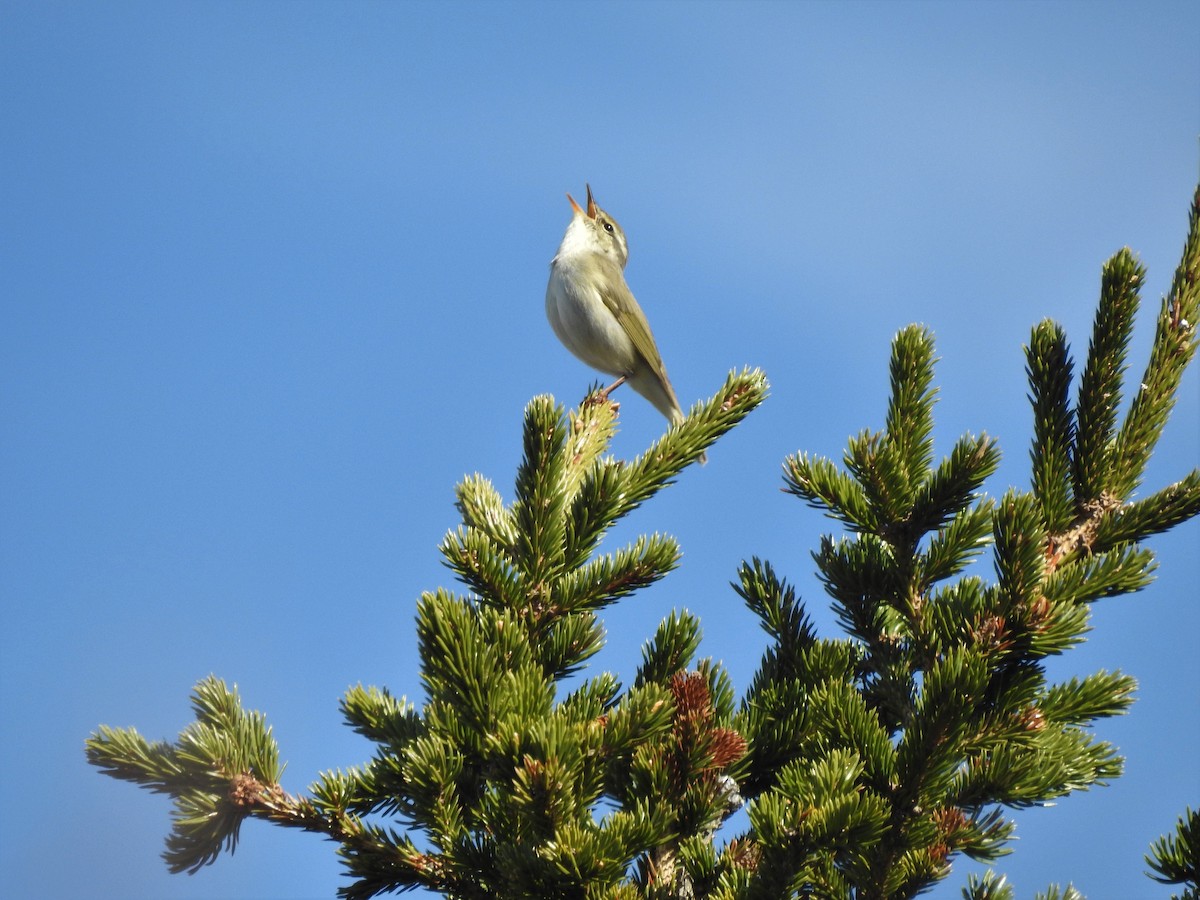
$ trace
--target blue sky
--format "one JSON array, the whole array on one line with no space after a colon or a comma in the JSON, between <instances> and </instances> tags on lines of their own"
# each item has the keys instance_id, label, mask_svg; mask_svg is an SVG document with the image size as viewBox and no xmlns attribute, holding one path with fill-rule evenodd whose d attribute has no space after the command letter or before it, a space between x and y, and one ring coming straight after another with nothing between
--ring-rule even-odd
<instances>
[{"instance_id":1,"label":"blue sky","mask_svg":"<svg viewBox=\"0 0 1200 900\"><path fill-rule=\"evenodd\" d=\"M629 282L647 312L683 405L713 394L731 368L762 366L773 384L770 401L609 538L612 548L645 531L675 534L685 551L680 570L606 616L611 641L595 665L630 678L643 643L672 608L689 608L705 623L704 653L724 662L744 689L762 652L761 634L728 585L743 557L763 556L798 586L827 637L839 634L808 554L832 524L780 492L780 462L797 449L839 458L848 435L883 424L889 339L910 321L929 325L939 342L937 451L967 431L995 434L1006 457L988 492L1028 484L1029 417L1021 345L1043 316L1063 323L1079 356L1086 349L1102 261L1128 244L1150 269L1131 376L1144 366L1154 312L1177 264L1200 155L1200 6L1185 3L821 4L0 3L0 297L0 595L3 599L0 894L60 898L331 897L342 879L331 843L251 822L236 853L193 877L168 875L160 859L169 801L103 777L84 764L83 740L100 722L170 739L189 721L188 690L210 671L238 685L248 706L266 711L289 765L284 787L302 791L319 770L359 764L373 749L339 722L337 698L359 681L419 699L413 608L419 592L451 583L434 547L454 524L453 484L479 470L511 497L524 403L541 392L574 404L596 377L558 345L543 315L546 268L587 180L630 238ZM1119 667L1142 684L1133 712L1097 729L1128 756L1127 775L1110 786L1019 815L1015 853L999 863L1023 896L1071 879L1091 898L1166 898L1170 892L1143 877L1142 853L1200 793L1198 534L1196 522L1151 542L1162 568L1146 592L1097 604L1090 642L1050 666L1056 678ZM1200 463L1200 380L1193 366L1145 484L1156 489ZM662 418L628 393L614 452L632 457L662 432ZM971 867L963 861L932 897L955 897Z\"/></svg>"}]
</instances>

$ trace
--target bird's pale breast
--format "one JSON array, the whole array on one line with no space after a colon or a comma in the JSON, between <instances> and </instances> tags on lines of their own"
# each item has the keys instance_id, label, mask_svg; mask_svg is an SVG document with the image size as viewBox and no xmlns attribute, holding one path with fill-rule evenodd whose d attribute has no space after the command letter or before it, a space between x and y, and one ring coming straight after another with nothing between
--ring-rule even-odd
<instances>
[{"instance_id":1,"label":"bird's pale breast","mask_svg":"<svg viewBox=\"0 0 1200 900\"><path fill-rule=\"evenodd\" d=\"M577 263L569 258L558 257L553 261L546 297L547 316L557 337L577 358L599 371L615 376L631 374L637 366L639 358L632 341L595 290L587 286L587 280L571 270Z\"/></svg>"}]
</instances>

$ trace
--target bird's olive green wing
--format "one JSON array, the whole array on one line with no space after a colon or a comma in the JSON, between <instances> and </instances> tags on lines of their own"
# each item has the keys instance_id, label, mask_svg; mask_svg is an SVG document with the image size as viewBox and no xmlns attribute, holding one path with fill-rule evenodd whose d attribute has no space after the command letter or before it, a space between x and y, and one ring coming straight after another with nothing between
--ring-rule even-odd
<instances>
[{"instance_id":1,"label":"bird's olive green wing","mask_svg":"<svg viewBox=\"0 0 1200 900\"><path fill-rule=\"evenodd\" d=\"M663 364L645 315L623 279L605 279L600 292L604 303L631 339L638 352L651 366L657 372L662 373Z\"/></svg>"},{"instance_id":2,"label":"bird's olive green wing","mask_svg":"<svg viewBox=\"0 0 1200 900\"><path fill-rule=\"evenodd\" d=\"M616 277L603 279L603 287L600 293L605 304L629 336L638 352L658 378L662 381L673 397L673 392L665 367L651 332L648 320L619 272Z\"/></svg>"}]
</instances>

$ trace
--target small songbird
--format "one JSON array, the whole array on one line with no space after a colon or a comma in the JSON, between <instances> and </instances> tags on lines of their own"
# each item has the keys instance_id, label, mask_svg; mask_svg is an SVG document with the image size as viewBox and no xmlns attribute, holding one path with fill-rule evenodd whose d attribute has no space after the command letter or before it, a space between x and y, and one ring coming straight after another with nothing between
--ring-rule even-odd
<instances>
[{"instance_id":1,"label":"small songbird","mask_svg":"<svg viewBox=\"0 0 1200 900\"><path fill-rule=\"evenodd\" d=\"M629 255L625 234L615 220L595 203L589 184L585 210L568 194L573 216L551 265L546 295L546 313L557 337L577 358L601 372L619 378L605 393L626 381L675 425L684 417L645 315L625 281L623 272Z\"/></svg>"}]
</instances>

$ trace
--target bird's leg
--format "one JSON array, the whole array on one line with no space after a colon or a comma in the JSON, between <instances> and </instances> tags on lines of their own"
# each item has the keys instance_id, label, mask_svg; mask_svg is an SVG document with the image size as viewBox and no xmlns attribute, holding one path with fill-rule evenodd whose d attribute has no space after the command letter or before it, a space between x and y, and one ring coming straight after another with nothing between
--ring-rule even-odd
<instances>
[{"instance_id":1,"label":"bird's leg","mask_svg":"<svg viewBox=\"0 0 1200 900\"><path fill-rule=\"evenodd\" d=\"M626 381L627 377L626 375L621 375L616 381L600 392L600 396L607 400L609 394L620 386Z\"/></svg>"},{"instance_id":2,"label":"bird's leg","mask_svg":"<svg viewBox=\"0 0 1200 900\"><path fill-rule=\"evenodd\" d=\"M598 396L601 401L610 403L614 412L618 411L620 406L619 402L611 400L609 397L610 393L623 384L628 376L622 375L614 382L606 388L599 392Z\"/></svg>"},{"instance_id":3,"label":"bird's leg","mask_svg":"<svg viewBox=\"0 0 1200 900\"><path fill-rule=\"evenodd\" d=\"M584 401L585 404L594 404L605 403L610 405L615 413L619 408L619 402L610 400L609 394L626 381L627 376L623 375L612 384L602 390L595 390L586 397Z\"/></svg>"}]
</instances>

